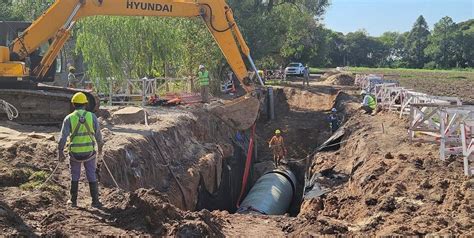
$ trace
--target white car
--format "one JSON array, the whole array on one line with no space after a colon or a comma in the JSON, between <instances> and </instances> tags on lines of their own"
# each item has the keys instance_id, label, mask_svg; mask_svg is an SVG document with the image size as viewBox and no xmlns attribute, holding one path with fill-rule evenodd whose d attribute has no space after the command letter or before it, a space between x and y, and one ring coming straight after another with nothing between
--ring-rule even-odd
<instances>
[{"instance_id":1,"label":"white car","mask_svg":"<svg viewBox=\"0 0 474 238\"><path fill-rule=\"evenodd\" d=\"M305 67L302 63L290 63L285 69L285 75L288 76L302 76L304 75Z\"/></svg>"}]
</instances>

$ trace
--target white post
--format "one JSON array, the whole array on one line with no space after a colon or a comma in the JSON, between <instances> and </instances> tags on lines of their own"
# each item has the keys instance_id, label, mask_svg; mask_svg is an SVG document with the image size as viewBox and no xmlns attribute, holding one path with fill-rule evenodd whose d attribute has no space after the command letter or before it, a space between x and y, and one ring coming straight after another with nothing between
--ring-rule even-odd
<instances>
[{"instance_id":1,"label":"white post","mask_svg":"<svg viewBox=\"0 0 474 238\"><path fill-rule=\"evenodd\" d=\"M445 136L445 119L444 121L445 116L445 112L444 110L440 110L440 156L441 160L445 161L445 144L446 140Z\"/></svg>"}]
</instances>

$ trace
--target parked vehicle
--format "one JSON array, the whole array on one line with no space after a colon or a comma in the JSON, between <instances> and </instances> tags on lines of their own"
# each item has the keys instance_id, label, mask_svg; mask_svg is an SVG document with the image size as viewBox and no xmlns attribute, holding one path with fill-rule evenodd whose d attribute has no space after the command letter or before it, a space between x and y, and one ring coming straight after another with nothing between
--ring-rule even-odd
<instances>
[{"instance_id":1,"label":"parked vehicle","mask_svg":"<svg viewBox=\"0 0 474 238\"><path fill-rule=\"evenodd\" d=\"M304 75L305 67L302 63L290 63L285 69L285 76L302 76Z\"/></svg>"}]
</instances>

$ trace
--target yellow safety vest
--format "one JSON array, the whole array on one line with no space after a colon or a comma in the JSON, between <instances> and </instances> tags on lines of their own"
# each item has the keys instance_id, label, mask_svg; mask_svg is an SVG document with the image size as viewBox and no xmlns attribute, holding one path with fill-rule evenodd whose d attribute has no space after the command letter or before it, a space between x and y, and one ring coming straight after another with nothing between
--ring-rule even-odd
<instances>
[{"instance_id":1,"label":"yellow safety vest","mask_svg":"<svg viewBox=\"0 0 474 238\"><path fill-rule=\"evenodd\" d=\"M205 86L209 85L209 73L207 70L203 72L200 71L198 72L199 82L201 86Z\"/></svg>"},{"instance_id":2,"label":"yellow safety vest","mask_svg":"<svg viewBox=\"0 0 474 238\"><path fill-rule=\"evenodd\" d=\"M77 110L71 113L69 118L71 123L70 152L73 153L85 153L94 151L95 139L94 135L95 133L93 125L93 118L92 113L84 110Z\"/></svg>"},{"instance_id":3,"label":"yellow safety vest","mask_svg":"<svg viewBox=\"0 0 474 238\"><path fill-rule=\"evenodd\" d=\"M369 98L368 103L369 108L372 108L370 109L375 110L376 108L376 101L374 97L375 96L369 95L368 94Z\"/></svg>"}]
</instances>

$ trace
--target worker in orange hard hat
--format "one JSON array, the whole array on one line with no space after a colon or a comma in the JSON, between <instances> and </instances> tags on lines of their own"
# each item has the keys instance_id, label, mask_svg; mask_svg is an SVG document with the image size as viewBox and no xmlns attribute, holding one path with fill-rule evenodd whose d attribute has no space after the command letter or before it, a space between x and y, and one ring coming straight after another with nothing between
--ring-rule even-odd
<instances>
[{"instance_id":1,"label":"worker in orange hard hat","mask_svg":"<svg viewBox=\"0 0 474 238\"><path fill-rule=\"evenodd\" d=\"M280 164L281 160L283 159L287 152L287 151L284 144L284 140L279 129L277 129L274 136L273 136L269 142L269 148L273 150L273 154L274 165L276 169Z\"/></svg>"},{"instance_id":2,"label":"worker in orange hard hat","mask_svg":"<svg viewBox=\"0 0 474 238\"><path fill-rule=\"evenodd\" d=\"M64 148L68 138L70 142L69 146L69 150L71 177L71 184L70 193L71 197L67 204L73 207L77 207L77 201L79 181L80 177L82 164L84 164L86 175L89 185L92 201L92 206L100 208L102 205L99 200L98 184L96 176L96 143L99 155L102 153L103 141L97 117L94 113L86 111L88 100L86 94L79 92L72 97L71 102L76 110L64 118L61 133L61 137L59 141L58 152L58 157L61 162L65 160Z\"/></svg>"}]
</instances>

